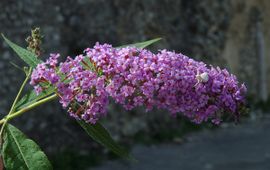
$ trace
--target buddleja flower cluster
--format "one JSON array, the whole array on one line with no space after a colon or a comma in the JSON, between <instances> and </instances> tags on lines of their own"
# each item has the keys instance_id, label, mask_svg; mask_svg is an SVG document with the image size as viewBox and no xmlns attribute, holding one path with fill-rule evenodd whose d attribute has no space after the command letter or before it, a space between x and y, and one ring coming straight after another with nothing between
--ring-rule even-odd
<instances>
[{"instance_id":1,"label":"buddleja flower cluster","mask_svg":"<svg viewBox=\"0 0 270 170\"><path fill-rule=\"evenodd\" d=\"M208 66L202 62L196 61L182 54L164 50L162 50L155 54L145 49L141 49L133 47L118 48L114 48L110 45L106 44L101 45L97 43L93 48L87 48L83 54L77 56L73 59L68 56L65 62L58 63L59 54L51 54L50 58L45 62L38 65L36 69L33 71L30 84L33 85L38 94L47 88L47 83L55 87L61 103L63 107L67 109L71 116L93 124L102 117L106 115L110 97L128 110L132 109L139 106L144 106L148 112L154 107L167 110L174 116L179 113L198 123L209 120L218 124L225 113L229 113L236 118L238 118L241 110L244 106L246 88L244 84L240 85L235 76L231 74L226 70L218 67Z\"/></svg>"}]
</instances>

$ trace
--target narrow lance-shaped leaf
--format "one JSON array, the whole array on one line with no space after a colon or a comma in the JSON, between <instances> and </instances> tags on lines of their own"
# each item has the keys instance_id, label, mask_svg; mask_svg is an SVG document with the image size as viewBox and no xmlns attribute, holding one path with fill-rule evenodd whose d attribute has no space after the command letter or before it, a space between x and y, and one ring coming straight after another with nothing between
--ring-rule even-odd
<instances>
[{"instance_id":1,"label":"narrow lance-shaped leaf","mask_svg":"<svg viewBox=\"0 0 270 170\"><path fill-rule=\"evenodd\" d=\"M25 70L16 64L14 62L10 61L10 64L15 67L15 68L19 70L23 71Z\"/></svg>"},{"instance_id":2,"label":"narrow lance-shaped leaf","mask_svg":"<svg viewBox=\"0 0 270 170\"><path fill-rule=\"evenodd\" d=\"M52 167L48 159L45 154L41 151L39 146L33 141L29 139L19 130L13 126L9 124L5 127L4 137L3 139L4 141L2 150L2 154L5 168L8 170L48 170L52 169Z\"/></svg>"},{"instance_id":3,"label":"narrow lance-shaped leaf","mask_svg":"<svg viewBox=\"0 0 270 170\"><path fill-rule=\"evenodd\" d=\"M20 99L15 106L15 109L14 110L16 111L20 109L24 108L29 105L34 103L35 102L48 96L54 93L55 91L54 87L51 86L49 87L45 90L41 92L41 93L37 95L35 91L33 90L29 92Z\"/></svg>"},{"instance_id":4,"label":"narrow lance-shaped leaf","mask_svg":"<svg viewBox=\"0 0 270 170\"><path fill-rule=\"evenodd\" d=\"M94 125L86 123L83 121L79 120L76 122L78 122L91 138L92 138L96 141L116 154L124 158L131 160L135 160L129 153L128 151L117 144L110 135L108 131L99 123L97 123Z\"/></svg>"},{"instance_id":5,"label":"narrow lance-shaped leaf","mask_svg":"<svg viewBox=\"0 0 270 170\"><path fill-rule=\"evenodd\" d=\"M161 40L163 38L158 38L154 39L142 42L131 44L120 46L116 48L123 48L129 46L140 48L146 48L146 47L151 45Z\"/></svg>"},{"instance_id":6,"label":"narrow lance-shaped leaf","mask_svg":"<svg viewBox=\"0 0 270 170\"><path fill-rule=\"evenodd\" d=\"M2 34L2 36L7 44L16 52L19 57L31 67L35 68L37 65L37 64L41 63L41 60L38 59L36 55L28 50L23 48L16 44L12 42L8 39Z\"/></svg>"}]
</instances>

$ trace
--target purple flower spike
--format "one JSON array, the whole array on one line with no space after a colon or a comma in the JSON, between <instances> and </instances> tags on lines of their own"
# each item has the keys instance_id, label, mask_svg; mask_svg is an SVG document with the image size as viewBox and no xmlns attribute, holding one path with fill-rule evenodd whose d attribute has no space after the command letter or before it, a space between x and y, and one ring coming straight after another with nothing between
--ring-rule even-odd
<instances>
[{"instance_id":1,"label":"purple flower spike","mask_svg":"<svg viewBox=\"0 0 270 170\"><path fill-rule=\"evenodd\" d=\"M59 54L51 54L51 56L45 63L39 64L32 74L32 78L30 84L34 86L37 93L40 93L43 89L43 83L48 83L56 87L62 106L67 109L71 116L85 121L94 124L102 117L106 115L110 97L117 103L122 104L128 111L138 106L145 106L147 111L155 107L168 110L173 117L179 113L187 117L196 123L201 123L209 120L218 125L222 120L222 116L228 112L238 119L240 112L245 104L245 95L247 90L244 84L240 85L235 76L231 74L225 69L221 69L218 67L208 66L202 62L196 61L182 54L165 50L161 50L156 54L144 49L140 49L132 47L119 48L115 48L107 44L101 45L98 43L92 48L87 48L82 55L78 55L73 59L69 57L57 67L58 63Z\"/></svg>"}]
</instances>

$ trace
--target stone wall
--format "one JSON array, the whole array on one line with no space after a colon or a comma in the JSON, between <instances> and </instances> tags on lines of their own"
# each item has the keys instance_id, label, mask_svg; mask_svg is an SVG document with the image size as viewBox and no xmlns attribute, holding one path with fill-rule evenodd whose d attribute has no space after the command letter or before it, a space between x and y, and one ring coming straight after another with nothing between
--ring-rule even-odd
<instances>
[{"instance_id":1,"label":"stone wall","mask_svg":"<svg viewBox=\"0 0 270 170\"><path fill-rule=\"evenodd\" d=\"M232 2L232 19L230 23L230 26L227 32L227 40L225 44L225 47L222 52L222 56L228 61L228 65L232 72L233 72L240 76L242 80L246 82L248 86L250 94L255 96L259 99L260 88L262 83L266 84L268 92L266 92L269 96L270 85L269 87L270 80L269 75L267 78L267 74L269 74L270 66L270 46L269 37L270 39L269 25L270 23L268 19L270 16L269 8L270 10L270 2L266 0L237 0ZM257 37L260 32L263 36L262 40L265 56L265 60L263 61L266 65L265 71L266 75L265 82L261 82L260 77L260 69L261 65L259 55L258 53L261 47L258 47L258 37ZM261 29L259 30L256 28L257 22L261 22Z\"/></svg>"}]
</instances>

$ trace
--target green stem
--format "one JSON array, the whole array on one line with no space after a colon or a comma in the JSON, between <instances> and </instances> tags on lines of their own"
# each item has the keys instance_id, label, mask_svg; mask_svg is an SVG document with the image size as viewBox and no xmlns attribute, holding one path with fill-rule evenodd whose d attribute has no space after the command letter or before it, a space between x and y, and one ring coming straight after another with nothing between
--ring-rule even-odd
<instances>
[{"instance_id":1,"label":"green stem","mask_svg":"<svg viewBox=\"0 0 270 170\"><path fill-rule=\"evenodd\" d=\"M3 124L0 131L0 139L1 137L0 141L0 145L1 143L0 148L2 145L2 134L5 126L7 122L5 118L0 121L4 120L3 121ZM2 124L2 123L1 122L1 124Z\"/></svg>"},{"instance_id":2,"label":"green stem","mask_svg":"<svg viewBox=\"0 0 270 170\"><path fill-rule=\"evenodd\" d=\"M12 114L13 110L14 110L15 106L17 103L19 99L19 97L20 97L23 90L27 82L30 77L32 71L32 67L30 67L28 74L27 74L25 79L22 84L19 90L18 94L17 94L15 99L7 116L5 117L7 117ZM5 119L1 119L3 120L3 124L0 131L0 137L2 137L2 134L5 126L8 121L8 119L4 118ZM1 144L1 140L0 142Z\"/></svg>"},{"instance_id":3,"label":"green stem","mask_svg":"<svg viewBox=\"0 0 270 170\"><path fill-rule=\"evenodd\" d=\"M21 94L30 76L32 71L32 68L30 67L29 71L23 83L20 88L18 93L14 101L8 114L9 115L13 112L15 105L16 105Z\"/></svg>"},{"instance_id":4,"label":"green stem","mask_svg":"<svg viewBox=\"0 0 270 170\"><path fill-rule=\"evenodd\" d=\"M53 94L55 95L52 95L32 104L18 111L11 114L4 118L5 119L0 120L0 124L4 124L3 123L12 119L32 109L38 106L54 99L57 98L57 94Z\"/></svg>"}]
</instances>

